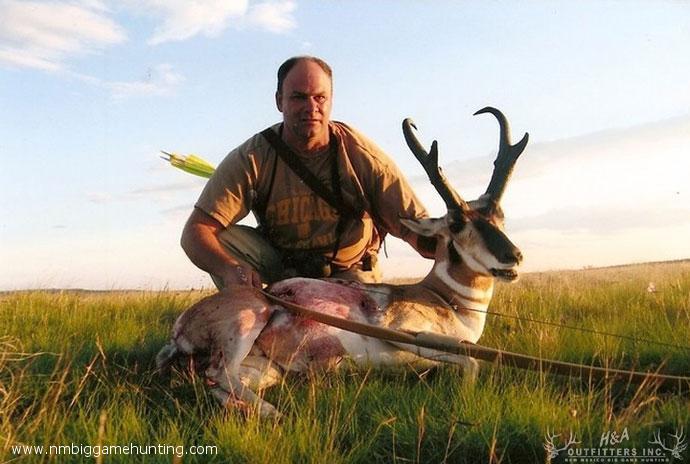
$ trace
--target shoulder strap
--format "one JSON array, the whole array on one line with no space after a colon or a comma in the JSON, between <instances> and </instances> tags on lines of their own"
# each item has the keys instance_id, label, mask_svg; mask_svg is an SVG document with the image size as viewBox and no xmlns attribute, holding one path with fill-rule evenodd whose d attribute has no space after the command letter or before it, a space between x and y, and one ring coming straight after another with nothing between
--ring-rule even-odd
<instances>
[{"instance_id":1,"label":"shoulder strap","mask_svg":"<svg viewBox=\"0 0 690 464\"><path fill-rule=\"evenodd\" d=\"M266 217L266 212L273 188L277 169L278 161L277 157L272 157L273 162L269 179L268 180L268 187L264 196L263 199L259 199L257 194L257 201L255 204L255 214L258 224L259 231L267 232Z\"/></svg>"},{"instance_id":2,"label":"shoulder strap","mask_svg":"<svg viewBox=\"0 0 690 464\"><path fill-rule=\"evenodd\" d=\"M339 218L335 231L336 239L333 245L333 250L331 260L335 260L340 244L340 240L347 222L353 220L362 220L363 210L357 210L352 206L344 201L340 187L337 157L337 139L333 133L330 137L330 150L334 155L331 167L332 184L333 190L329 189L310 171L304 165L278 134L268 127L261 134L275 150L277 154L299 178L305 182L314 192L338 212Z\"/></svg>"}]
</instances>

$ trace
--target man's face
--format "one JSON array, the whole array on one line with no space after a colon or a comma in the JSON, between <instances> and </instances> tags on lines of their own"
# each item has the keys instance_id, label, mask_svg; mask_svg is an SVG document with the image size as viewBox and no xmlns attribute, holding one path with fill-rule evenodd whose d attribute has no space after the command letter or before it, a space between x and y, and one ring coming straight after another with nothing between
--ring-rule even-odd
<instances>
[{"instance_id":1,"label":"man's face","mask_svg":"<svg viewBox=\"0 0 690 464\"><path fill-rule=\"evenodd\" d=\"M328 125L330 118L332 99L332 81L317 63L305 60L297 63L289 72L283 82L282 92L276 94L276 101L278 108L282 113L284 125L288 132L287 137L301 144L319 143L328 143Z\"/></svg>"}]
</instances>

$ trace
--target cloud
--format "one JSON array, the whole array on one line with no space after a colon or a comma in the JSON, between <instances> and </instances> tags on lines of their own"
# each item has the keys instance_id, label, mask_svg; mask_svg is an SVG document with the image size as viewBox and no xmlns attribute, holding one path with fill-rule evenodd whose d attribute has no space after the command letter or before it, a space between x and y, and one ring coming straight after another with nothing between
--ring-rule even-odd
<instances>
[{"instance_id":1,"label":"cloud","mask_svg":"<svg viewBox=\"0 0 690 464\"><path fill-rule=\"evenodd\" d=\"M274 1L261 3L252 6L248 14L248 22L274 33L278 34L288 32L296 27L296 22L292 14L296 7L295 1L284 1L278 2Z\"/></svg>"},{"instance_id":2,"label":"cloud","mask_svg":"<svg viewBox=\"0 0 690 464\"><path fill-rule=\"evenodd\" d=\"M185 40L197 35L204 35L211 37L219 35L227 26L228 21L234 18L240 18L246 14L248 6L247 0L147 0L142 2L135 2L138 7L155 16L161 17L163 21L155 30L153 35L149 40L149 44L158 44L170 41L178 41Z\"/></svg>"},{"instance_id":3,"label":"cloud","mask_svg":"<svg viewBox=\"0 0 690 464\"><path fill-rule=\"evenodd\" d=\"M126 192L115 193L105 192L88 192L84 195L88 201L98 204L102 204L134 201L138 201L143 197L149 197L159 201L166 201L170 199L172 195L178 192L197 191L205 184L206 180L196 177L190 177L186 181L180 182L170 183L134 189Z\"/></svg>"},{"instance_id":4,"label":"cloud","mask_svg":"<svg viewBox=\"0 0 690 464\"><path fill-rule=\"evenodd\" d=\"M113 195L109 193L103 192L87 192L86 195L87 200L93 203L100 204L105 204L109 203L113 201Z\"/></svg>"},{"instance_id":5,"label":"cloud","mask_svg":"<svg viewBox=\"0 0 690 464\"><path fill-rule=\"evenodd\" d=\"M686 116L632 127L604 131L563 140L537 142L527 148L517 163L513 177L507 189L503 203L509 230L548 230L563 233L585 232L601 236L641 229L653 229L659 232L662 228L683 226L690 223L690 204L687 200L690 163L686 148L690 143L690 117ZM449 163L443 171L464 198L471 199L482 193L488 184L495 154ZM445 209L427 180L421 176L411 179L413 187L433 214L442 213Z\"/></svg>"},{"instance_id":6,"label":"cloud","mask_svg":"<svg viewBox=\"0 0 690 464\"><path fill-rule=\"evenodd\" d=\"M618 172L609 173L616 177L609 179L611 184L625 179L631 168L641 163L648 163L658 167L673 170L677 161L677 150L690 143L690 115L676 118L650 122L646 124L607 130L578 136L572 138L549 141L539 140L539 134L533 134L526 149L517 162L513 181L520 182L537 178L567 174L573 166L586 167L591 170L619 167ZM443 166L444 172L451 182L461 190L486 187L490 178L495 157L495 152L484 156L447 163ZM414 176L414 182L427 183L424 176ZM683 167L690 166L690 162L685 161Z\"/></svg>"},{"instance_id":7,"label":"cloud","mask_svg":"<svg viewBox=\"0 0 690 464\"><path fill-rule=\"evenodd\" d=\"M149 187L141 188L129 191L127 195L140 196L164 194L175 192L192 190L193 189L197 189L205 184L206 180L199 178L190 178L188 181L182 182L171 183Z\"/></svg>"},{"instance_id":8,"label":"cloud","mask_svg":"<svg viewBox=\"0 0 690 464\"><path fill-rule=\"evenodd\" d=\"M549 210L545 213L535 216L517 218L509 221L508 227L513 231L520 232L537 229L564 232L586 232L603 235L615 234L625 230L636 229L655 229L686 225L690 223L690 215L687 210L665 207L628 209L604 208L583 208L572 207Z\"/></svg>"},{"instance_id":9,"label":"cloud","mask_svg":"<svg viewBox=\"0 0 690 464\"><path fill-rule=\"evenodd\" d=\"M167 215L178 216L181 212L188 215L193 209L193 202L189 201L191 202L160 210L160 214Z\"/></svg>"},{"instance_id":10,"label":"cloud","mask_svg":"<svg viewBox=\"0 0 690 464\"><path fill-rule=\"evenodd\" d=\"M121 99L131 97L154 96L162 96L171 94L178 86L184 80L183 76L174 71L173 67L168 64L162 64L149 69L146 76L143 80L127 82L121 81L108 82L108 81L101 82L101 85L111 90L112 96L117 99Z\"/></svg>"},{"instance_id":11,"label":"cloud","mask_svg":"<svg viewBox=\"0 0 690 464\"><path fill-rule=\"evenodd\" d=\"M0 0L0 15L3 19L0 23L0 62L12 67L23 67L55 72L64 69L64 61L71 57L98 52L105 47L126 41L125 31L107 16L108 11L101 2L95 1L51 2Z\"/></svg>"},{"instance_id":12,"label":"cloud","mask_svg":"<svg viewBox=\"0 0 690 464\"><path fill-rule=\"evenodd\" d=\"M532 134L532 140L519 160L503 201L507 234L522 250L526 258L524 269L530 271L677 259L690 257L690 216L689 185L690 159L687 155L687 148L690 144L690 115L640 125L603 131L566 139L547 141L539 140L539 134ZM490 178L495 152L486 156L446 163L444 172L462 196L469 200L483 192ZM445 207L425 176L417 176L410 179L414 189L433 215L444 214ZM398 275L402 266L392 259L386 268L389 275Z\"/></svg>"},{"instance_id":13,"label":"cloud","mask_svg":"<svg viewBox=\"0 0 690 464\"><path fill-rule=\"evenodd\" d=\"M40 1L0 0L0 64L16 68L27 68L50 72L60 72L63 76L108 89L116 99L151 96L163 96L171 94L184 79L167 63L150 68L145 79L138 81L108 81L72 70L67 64L68 60L81 56L100 52L107 47L126 41L126 31L110 17L112 13L103 1L95 0ZM126 0L120 3L112 3L125 12L143 13L161 19L148 42L152 44L185 40L200 35L214 37L220 34L232 23L238 28L255 27L274 33L283 33L297 26L292 14L296 6L294 1L272 1L249 5L248 0Z\"/></svg>"},{"instance_id":14,"label":"cloud","mask_svg":"<svg viewBox=\"0 0 690 464\"><path fill-rule=\"evenodd\" d=\"M238 28L254 27L274 33L284 33L296 27L296 22L292 14L296 7L295 1L270 1L250 5L248 0L146 0L127 3L131 8L153 17L160 18L162 22L155 29L148 43L154 45L175 41L183 41L200 35L208 37L216 37L232 25Z\"/></svg>"},{"instance_id":15,"label":"cloud","mask_svg":"<svg viewBox=\"0 0 690 464\"><path fill-rule=\"evenodd\" d=\"M126 35L123 29L107 16L111 13L102 2L95 0L85 0L66 2L51 2L0 0L0 17L4 18L0 23L0 63L13 67L35 69L48 72L59 72L64 76L109 90L114 98L120 98L170 95L183 80L182 76L174 71L170 64L162 64L149 69L145 79L131 82L106 80L72 71L66 63L70 58L99 52L105 48L126 41Z\"/></svg>"}]
</instances>

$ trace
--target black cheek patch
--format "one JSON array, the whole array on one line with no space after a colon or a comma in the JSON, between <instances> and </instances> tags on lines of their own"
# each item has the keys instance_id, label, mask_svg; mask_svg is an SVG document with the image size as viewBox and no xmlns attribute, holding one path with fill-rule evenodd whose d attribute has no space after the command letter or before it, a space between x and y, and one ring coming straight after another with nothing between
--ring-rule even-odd
<instances>
[{"instance_id":1,"label":"black cheek patch","mask_svg":"<svg viewBox=\"0 0 690 464\"><path fill-rule=\"evenodd\" d=\"M418 248L430 254L434 254L436 250L438 239L436 236L431 237L423 236L418 236L417 240L417 244Z\"/></svg>"}]
</instances>

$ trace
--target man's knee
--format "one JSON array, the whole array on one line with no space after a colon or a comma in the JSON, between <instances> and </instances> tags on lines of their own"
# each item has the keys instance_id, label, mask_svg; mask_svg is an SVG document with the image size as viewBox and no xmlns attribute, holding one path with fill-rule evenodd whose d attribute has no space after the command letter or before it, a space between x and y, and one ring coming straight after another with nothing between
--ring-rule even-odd
<instances>
[{"instance_id":1,"label":"man's knee","mask_svg":"<svg viewBox=\"0 0 690 464\"><path fill-rule=\"evenodd\" d=\"M228 254L229 254L237 260L248 264L258 272L263 281L270 283L280 279L282 274L282 263L280 254L255 228L242 225L231 225L218 235L219 240ZM211 276L218 288L222 288L217 277Z\"/></svg>"},{"instance_id":2,"label":"man's knee","mask_svg":"<svg viewBox=\"0 0 690 464\"><path fill-rule=\"evenodd\" d=\"M378 283L382 282L382 274L378 262L377 255L372 253L365 256L362 261L353 265L349 268L342 271L333 273L332 277L347 280L351 280L366 283Z\"/></svg>"}]
</instances>

